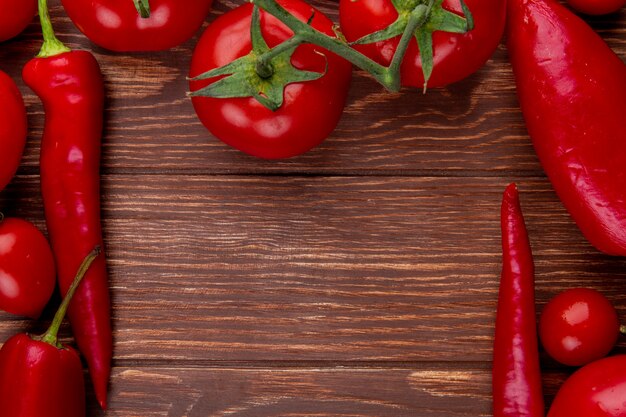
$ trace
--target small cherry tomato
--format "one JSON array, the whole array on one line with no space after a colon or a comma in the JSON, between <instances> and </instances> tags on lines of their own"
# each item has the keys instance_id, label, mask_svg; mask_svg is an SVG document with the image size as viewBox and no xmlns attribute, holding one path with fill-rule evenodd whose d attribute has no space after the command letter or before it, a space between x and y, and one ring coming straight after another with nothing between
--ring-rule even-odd
<instances>
[{"instance_id":1,"label":"small cherry tomato","mask_svg":"<svg viewBox=\"0 0 626 417\"><path fill-rule=\"evenodd\" d=\"M570 6L577 11L589 15L600 15L612 13L618 11L626 4L626 0L567 0Z\"/></svg>"},{"instance_id":2,"label":"small cherry tomato","mask_svg":"<svg viewBox=\"0 0 626 417\"><path fill-rule=\"evenodd\" d=\"M539 325L539 333L542 344L549 355L560 363L571 366L581 366L606 356L615 345L619 336L620 327L617 312L608 299L600 293L592 289L578 288L562 292L547 303L541 313Z\"/></svg>"},{"instance_id":3,"label":"small cherry tomato","mask_svg":"<svg viewBox=\"0 0 626 417\"><path fill-rule=\"evenodd\" d=\"M193 104L200 119L212 134L224 142L242 151L255 156L268 159L286 158L302 154L320 143L329 136L338 123L344 107L350 84L352 67L349 62L319 47L308 44L297 46L290 63L299 70L326 74L315 80L288 84L283 93L284 103L274 112L252 97L223 98L203 97L193 97ZM251 52L252 48L251 38L252 4L247 3L217 18L203 34L193 54L190 74L194 77L216 68L221 67ZM309 21L312 27L329 35L334 36L332 21L302 0L279 0L280 4L300 20ZM293 33L274 17L261 12L261 33L269 47L274 47L291 37ZM191 81L190 88L192 92L215 82L214 78L202 81Z\"/></svg>"},{"instance_id":4,"label":"small cherry tomato","mask_svg":"<svg viewBox=\"0 0 626 417\"><path fill-rule=\"evenodd\" d=\"M21 33L32 20L36 13L37 9L37 0L0 0L0 10L3 10L0 14L0 43L14 37Z\"/></svg>"},{"instance_id":5,"label":"small cherry tomato","mask_svg":"<svg viewBox=\"0 0 626 417\"><path fill-rule=\"evenodd\" d=\"M626 417L626 355L616 355L593 362L579 369L566 380L559 390L551 406L548 417Z\"/></svg>"},{"instance_id":6,"label":"small cherry tomato","mask_svg":"<svg viewBox=\"0 0 626 417\"><path fill-rule=\"evenodd\" d=\"M20 163L23 151L25 146L27 133L27 119L25 106L20 92L11 78L0 70L0 190L1 192L14 176Z\"/></svg>"},{"instance_id":7,"label":"small cherry tomato","mask_svg":"<svg viewBox=\"0 0 626 417\"><path fill-rule=\"evenodd\" d=\"M15 218L5 218L0 221L0 309L16 315L21 315L33 318L38 318L51 297L55 286L56 278L54 258L48 241L40 231L34 225L27 221Z\"/></svg>"},{"instance_id":8,"label":"small cherry tomato","mask_svg":"<svg viewBox=\"0 0 626 417\"><path fill-rule=\"evenodd\" d=\"M63 6L70 18L80 31L96 44L107 49L120 52L135 51L153 51L169 49L186 41L196 33L204 21L211 8L212 0L151 0L143 3L149 6L149 16L141 17L135 3L131 0L62 0Z\"/></svg>"},{"instance_id":9,"label":"small cherry tomato","mask_svg":"<svg viewBox=\"0 0 626 417\"><path fill-rule=\"evenodd\" d=\"M506 0L465 0L466 4L473 16L475 23L474 29L464 34L437 31L433 32L432 40L433 50L433 70L427 87L442 87L465 78L478 70L493 54L500 42L504 31L505 23ZM394 5L412 7L420 2L406 2L387 0L340 0L340 26L348 41L354 41L372 33L382 30L398 19L399 13ZM402 85L422 88L425 82L420 54L415 37L413 37L403 61L401 69ZM364 45L356 45L355 48L380 64L389 66L399 42L400 36L388 40ZM459 0L443 0L444 9L459 15L463 14Z\"/></svg>"}]
</instances>

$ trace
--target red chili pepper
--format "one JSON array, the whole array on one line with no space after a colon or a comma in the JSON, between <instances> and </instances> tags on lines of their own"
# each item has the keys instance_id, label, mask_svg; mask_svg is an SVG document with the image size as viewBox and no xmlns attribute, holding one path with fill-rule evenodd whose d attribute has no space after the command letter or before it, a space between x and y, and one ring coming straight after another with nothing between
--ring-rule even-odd
<instances>
[{"instance_id":1,"label":"red chili pepper","mask_svg":"<svg viewBox=\"0 0 626 417\"><path fill-rule=\"evenodd\" d=\"M626 139L626 125L623 121L626 110L626 67L622 61L585 22L554 0L508 0L508 46L517 84L517 90L529 133L540 161L561 200L585 236L596 248L609 254L626 256Z\"/></svg>"},{"instance_id":2,"label":"red chili pepper","mask_svg":"<svg viewBox=\"0 0 626 417\"><path fill-rule=\"evenodd\" d=\"M27 63L23 72L24 80L42 100L46 117L41 149L40 169L42 194L49 236L55 257L60 288L63 293L68 291L75 271L83 258L96 245L102 246L100 210L100 187L99 174L100 146L103 124L104 86L99 66L93 55L85 51L70 51L54 35L45 0L39 0L40 14L45 41L38 57ZM78 346L87 361L98 401L105 409L112 354L112 339L108 282L105 260L102 256L93 265L76 295L69 312L69 317Z\"/></svg>"},{"instance_id":3,"label":"red chili pepper","mask_svg":"<svg viewBox=\"0 0 626 417\"><path fill-rule=\"evenodd\" d=\"M186 41L200 28L211 8L212 0L62 0L62 4L69 16L79 29L91 40L100 46L115 51L152 51L169 49Z\"/></svg>"},{"instance_id":4,"label":"red chili pepper","mask_svg":"<svg viewBox=\"0 0 626 417\"><path fill-rule=\"evenodd\" d=\"M79 268L74 281L57 312L48 331L43 336L31 336L27 334L19 334L9 339L0 349L0 403L2 417L85 417L85 391L82 365L78 354L74 349L60 344L57 338L58 331L74 293L91 264L98 256L100 252L97 247L85 258Z\"/></svg>"},{"instance_id":5,"label":"red chili pepper","mask_svg":"<svg viewBox=\"0 0 626 417\"><path fill-rule=\"evenodd\" d=\"M536 325L534 290L534 267L531 249L520 205L516 184L510 184L504 192L501 209L502 249L503 248L502 272L500 284L493 355L493 417L536 417L543 416L545 412L542 393Z\"/></svg>"}]
</instances>

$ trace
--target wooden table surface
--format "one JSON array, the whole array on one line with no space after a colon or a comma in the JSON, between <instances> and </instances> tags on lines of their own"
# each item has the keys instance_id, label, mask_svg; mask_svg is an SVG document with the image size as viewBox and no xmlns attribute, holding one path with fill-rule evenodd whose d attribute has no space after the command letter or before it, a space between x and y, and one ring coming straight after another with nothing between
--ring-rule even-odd
<instances>
[{"instance_id":1,"label":"wooden table surface","mask_svg":"<svg viewBox=\"0 0 626 417\"><path fill-rule=\"evenodd\" d=\"M71 47L93 49L105 74L108 97L102 161L103 217L111 285L115 345L109 412L100 412L89 389L89 416L162 417L272 416L413 417L491 416L491 353L500 265L499 205L502 192L509 182L518 182L536 262L537 308L559 291L579 285L599 289L617 305L622 320L626 320L626 260L597 253L584 239L555 195L535 156L516 99L513 78L504 44L479 73L446 89L389 94L362 73L356 71L345 114L333 135L322 145L302 157L272 163L246 156L214 139L199 122L186 95L188 63L197 37L174 50L160 53L114 54L94 46L73 27L56 0L50 8L59 37ZM38 99L21 81L20 70L40 46L39 26L34 23L18 39L0 45L0 67L18 81L29 111L30 133L22 167L12 185L0 195L0 207L7 215L25 217L45 229L38 180L38 154L44 114ZM626 9L611 16L587 19L623 60L626 54ZM559 366L542 354L546 398L548 403L570 370ZM40 329L47 325L0 313L0 341L17 332ZM207 22L240 3L219 0ZM336 2L319 0L314 4L337 20ZM624 337L615 352L626 353ZM70 341L69 327L64 326L64 339Z\"/></svg>"}]
</instances>

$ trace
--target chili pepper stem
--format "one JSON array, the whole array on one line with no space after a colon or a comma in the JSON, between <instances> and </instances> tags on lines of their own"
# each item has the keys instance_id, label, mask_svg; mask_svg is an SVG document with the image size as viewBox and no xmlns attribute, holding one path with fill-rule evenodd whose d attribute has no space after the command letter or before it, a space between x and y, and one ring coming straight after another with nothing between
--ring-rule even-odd
<instances>
[{"instance_id":1,"label":"chili pepper stem","mask_svg":"<svg viewBox=\"0 0 626 417\"><path fill-rule=\"evenodd\" d=\"M133 0L135 7L141 18L149 18L151 14L149 0Z\"/></svg>"},{"instance_id":2,"label":"chili pepper stem","mask_svg":"<svg viewBox=\"0 0 626 417\"><path fill-rule=\"evenodd\" d=\"M626 325L621 325L620 328L620 332L622 335L626 335Z\"/></svg>"},{"instance_id":3,"label":"chili pepper stem","mask_svg":"<svg viewBox=\"0 0 626 417\"><path fill-rule=\"evenodd\" d=\"M40 51L37 56L39 58L45 58L54 56L66 52L72 51L62 43L55 35L48 9L47 0L38 0L38 8L44 41Z\"/></svg>"},{"instance_id":4,"label":"chili pepper stem","mask_svg":"<svg viewBox=\"0 0 626 417\"><path fill-rule=\"evenodd\" d=\"M403 33L403 42L396 50L393 67L388 68L379 64L352 48L343 40L329 36L313 28L309 24L298 19L288 12L274 0L249 0L254 4L258 6L279 20L297 34L288 41L295 40L291 47L300 43L311 43L324 48L340 56L369 73L381 84L392 93L400 90L400 65L408 47L412 35L426 20L427 15L430 9L425 5L418 5L411 13L411 22ZM272 49L258 58L262 61L268 61L267 54L275 55Z\"/></svg>"},{"instance_id":5,"label":"chili pepper stem","mask_svg":"<svg viewBox=\"0 0 626 417\"><path fill-rule=\"evenodd\" d=\"M36 338L38 340L58 347L58 333L63 320L64 320L67 310L76 290L85 276L91 265L100 254L101 250L100 246L96 246L87 256L80 265L74 280L67 292L59 308L56 313L50 326L44 334Z\"/></svg>"}]
</instances>

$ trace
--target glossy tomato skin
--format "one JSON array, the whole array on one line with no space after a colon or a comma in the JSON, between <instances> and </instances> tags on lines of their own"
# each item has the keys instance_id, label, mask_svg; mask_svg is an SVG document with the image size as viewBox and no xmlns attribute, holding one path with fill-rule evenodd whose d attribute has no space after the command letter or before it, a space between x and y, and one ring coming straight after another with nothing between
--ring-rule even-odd
<instances>
[{"instance_id":1,"label":"glossy tomato skin","mask_svg":"<svg viewBox=\"0 0 626 417\"><path fill-rule=\"evenodd\" d=\"M0 308L10 313L34 318L38 318L51 296L55 287L56 277L54 260L49 243L42 233L30 222L15 218L5 218L0 223Z\"/></svg>"},{"instance_id":2,"label":"glossy tomato skin","mask_svg":"<svg viewBox=\"0 0 626 417\"><path fill-rule=\"evenodd\" d=\"M568 3L571 7L580 12L589 15L602 15L612 13L618 11L626 4L626 0L568 0Z\"/></svg>"},{"instance_id":3,"label":"glossy tomato skin","mask_svg":"<svg viewBox=\"0 0 626 417\"><path fill-rule=\"evenodd\" d=\"M92 41L98 45L107 49L120 52L137 51L155 51L169 49L186 41L200 28L210 10L212 0L150 0L151 14L149 18L141 18L132 0L61 0L67 13L76 26Z\"/></svg>"},{"instance_id":4,"label":"glossy tomato skin","mask_svg":"<svg viewBox=\"0 0 626 417\"><path fill-rule=\"evenodd\" d=\"M27 120L26 111L21 93L11 78L0 70L0 191L3 190L13 177L20 163L23 151L25 146L27 133Z\"/></svg>"},{"instance_id":5,"label":"glossy tomato skin","mask_svg":"<svg viewBox=\"0 0 626 417\"><path fill-rule=\"evenodd\" d=\"M14 37L21 33L32 20L36 13L37 9L37 0L0 0L0 28L0 43Z\"/></svg>"},{"instance_id":6,"label":"glossy tomato skin","mask_svg":"<svg viewBox=\"0 0 626 417\"><path fill-rule=\"evenodd\" d=\"M598 360L589 364L578 370L566 380L559 390L551 406L548 417L626 417L626 355L617 355Z\"/></svg>"},{"instance_id":7,"label":"glossy tomato skin","mask_svg":"<svg viewBox=\"0 0 626 417\"><path fill-rule=\"evenodd\" d=\"M475 21L475 29L465 34L455 34L438 31L433 33L433 48L434 68L428 84L429 88L445 86L463 79L477 71L492 55L499 44L504 31L506 4L505 0L466 0L466 4L471 11ZM398 13L390 0L340 0L340 21L341 29L348 41L354 41L364 36L385 28L397 19ZM408 49L401 68L401 78L403 86L422 88L424 84L424 79L417 41L413 38ZM367 45L357 45L355 48L382 65L388 66L398 45L399 37ZM443 0L443 7L447 10L463 16L459 0Z\"/></svg>"},{"instance_id":8,"label":"glossy tomato skin","mask_svg":"<svg viewBox=\"0 0 626 417\"><path fill-rule=\"evenodd\" d=\"M334 129L338 123L344 107L351 80L351 64L341 58L318 47L310 45L300 45L292 56L292 65L301 70L323 72L327 61L328 69L324 76L314 81L289 84L284 91L284 104L274 113L252 98L220 99L203 97L193 97L193 104L200 119L212 134L224 142L248 154L267 159L287 158L302 154L322 142ZM250 32L252 4L245 4L217 18L208 28L199 41L193 56L190 75L193 77L226 64L251 52ZM273 47L292 36L292 32L273 17L261 11L261 25L264 38L269 46ZM300 0L279 0L280 4L300 19L307 21L314 11L312 7ZM315 11L311 25L326 34L333 35L332 22L319 11ZM209 84L214 80L198 82L192 81L189 86L192 92Z\"/></svg>"},{"instance_id":9,"label":"glossy tomato skin","mask_svg":"<svg viewBox=\"0 0 626 417\"><path fill-rule=\"evenodd\" d=\"M617 313L610 301L602 294L592 289L582 288L575 288L561 293L550 300L544 307L540 317L539 331L542 344L549 355L560 363L571 366L581 366L606 356L615 345L619 336L619 321Z\"/></svg>"}]
</instances>

